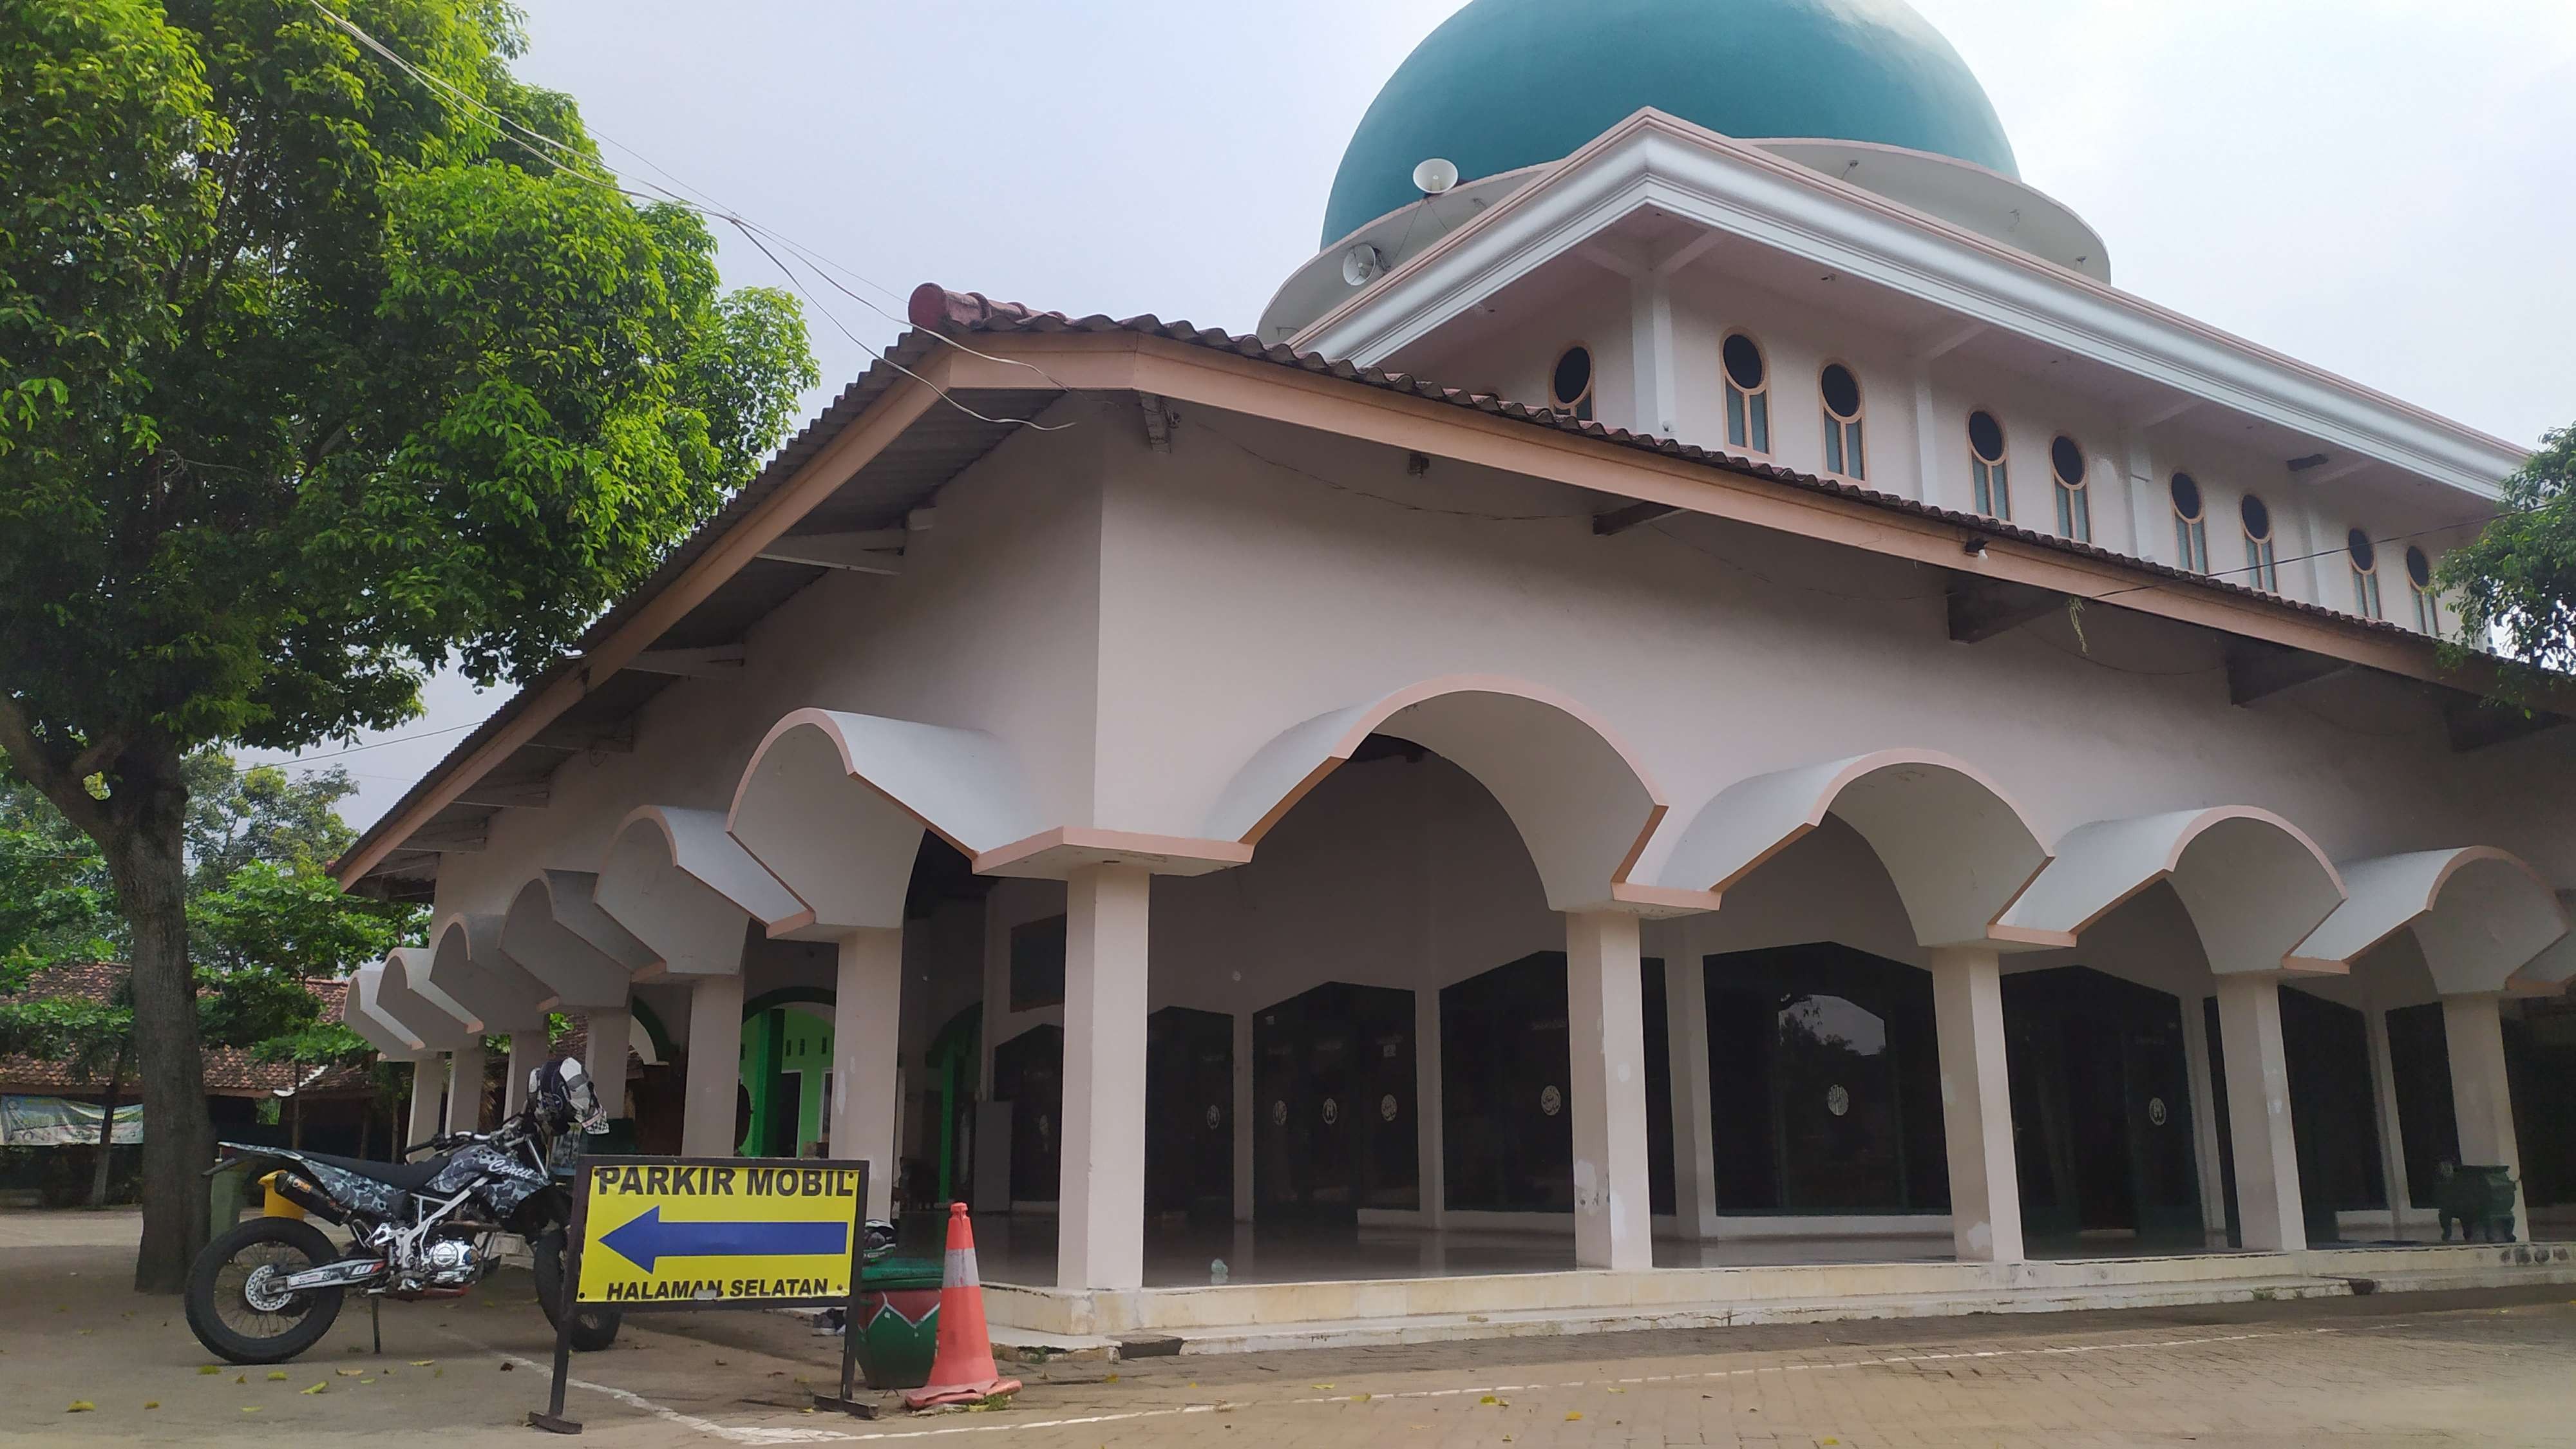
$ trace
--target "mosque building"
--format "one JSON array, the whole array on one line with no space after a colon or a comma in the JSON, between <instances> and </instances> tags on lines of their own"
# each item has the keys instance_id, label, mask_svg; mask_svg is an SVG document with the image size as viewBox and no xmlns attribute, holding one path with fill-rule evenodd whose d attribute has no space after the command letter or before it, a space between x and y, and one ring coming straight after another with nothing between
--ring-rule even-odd
<instances>
[{"instance_id":1,"label":"mosque building","mask_svg":"<svg viewBox=\"0 0 2576 1449\"><path fill-rule=\"evenodd\" d=\"M2576 1273L2566 1248L2437 1248L2438 1213L2459 1184L2505 1166L2516 1237L2576 1236L2575 976L2576 730L2492 703L2492 672L2448 657L2437 562L2489 519L2525 450L2120 291L2106 239L2029 183L1977 78L1904 0L1473 0L1420 44L1357 124L1309 260L1246 332L1052 313L925 285L902 338L564 659L463 740L341 863L353 887L435 902L433 941L359 973L349 1021L421 1073L415 1121L433 1122L444 1063L479 1073L485 1032L541 1052L547 1010L587 1017L596 1067L621 1079L637 1042L636 1132L671 1151L866 1158L878 1208L973 1204L996 1325L1035 1334L1186 1333L1217 1345L1880 1308L2184 1301L2477 1271Z\"/></svg>"}]
</instances>

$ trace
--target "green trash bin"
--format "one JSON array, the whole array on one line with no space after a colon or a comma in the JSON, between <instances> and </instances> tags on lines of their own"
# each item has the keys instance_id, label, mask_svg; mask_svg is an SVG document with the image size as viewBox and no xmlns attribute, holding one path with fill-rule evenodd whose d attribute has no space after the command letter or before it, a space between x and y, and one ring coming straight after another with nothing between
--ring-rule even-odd
<instances>
[{"instance_id":1,"label":"green trash bin","mask_svg":"<svg viewBox=\"0 0 2576 1449\"><path fill-rule=\"evenodd\" d=\"M210 1240L236 1227L244 1209L257 1189L253 1176L256 1159L243 1156L209 1177L209 1228Z\"/></svg>"},{"instance_id":2,"label":"green trash bin","mask_svg":"<svg viewBox=\"0 0 2576 1449\"><path fill-rule=\"evenodd\" d=\"M867 1387L878 1390L917 1388L927 1384L936 1356L943 1261L920 1258L889 1258L863 1267L856 1319L846 1326Z\"/></svg>"}]
</instances>

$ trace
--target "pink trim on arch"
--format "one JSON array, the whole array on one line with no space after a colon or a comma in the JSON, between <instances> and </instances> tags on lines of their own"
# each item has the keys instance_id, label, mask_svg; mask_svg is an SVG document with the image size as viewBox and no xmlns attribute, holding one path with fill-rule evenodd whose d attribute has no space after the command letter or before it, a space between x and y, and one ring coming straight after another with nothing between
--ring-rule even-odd
<instances>
[{"instance_id":1,"label":"pink trim on arch","mask_svg":"<svg viewBox=\"0 0 2576 1449\"><path fill-rule=\"evenodd\" d=\"M1415 705L1455 694L1484 693L1524 699L1559 711L1587 728L1616 754L1647 795L1651 806L1646 825L1611 879L1623 883L1669 807L1668 800L1619 733L1596 711L1569 696L1531 682L1498 675L1463 674L1434 677L1388 694L1365 708L1308 775L1270 807L1240 839L1243 844L1256 846L1267 831L1327 776L1350 758L1369 735L1395 714Z\"/></svg>"},{"instance_id":2,"label":"pink trim on arch","mask_svg":"<svg viewBox=\"0 0 2576 1449\"><path fill-rule=\"evenodd\" d=\"M784 736L799 728L811 727L826 735L848 776L866 786L931 833L970 858L977 854L973 847L961 841L868 778L855 764L847 738L832 720L839 711L810 706L798 708L781 717L763 737L738 778L736 789L726 809L726 828L729 836L735 829L744 796L771 747ZM807 923L812 921L809 907Z\"/></svg>"},{"instance_id":3,"label":"pink trim on arch","mask_svg":"<svg viewBox=\"0 0 2576 1449\"><path fill-rule=\"evenodd\" d=\"M2256 806L2218 806L2200 812L2178 834L2158 869L2129 887L2074 928L2075 934L2081 934L2149 887L2174 875L2192 844L2211 829L2230 820L2245 819L2271 825L2303 847L2318 864L2341 898L2350 898L2341 873L2308 833L2272 811Z\"/></svg>"}]
</instances>

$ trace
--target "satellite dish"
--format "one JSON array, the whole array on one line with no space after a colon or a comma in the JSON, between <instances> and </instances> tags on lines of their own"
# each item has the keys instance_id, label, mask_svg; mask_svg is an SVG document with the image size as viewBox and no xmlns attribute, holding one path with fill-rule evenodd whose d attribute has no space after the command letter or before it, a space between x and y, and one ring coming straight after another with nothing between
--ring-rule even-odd
<instances>
[{"instance_id":1,"label":"satellite dish","mask_svg":"<svg viewBox=\"0 0 2576 1449\"><path fill-rule=\"evenodd\" d=\"M1384 254L1374 245L1365 243L1353 247L1346 252L1342 260L1342 277L1352 287L1362 286L1384 273L1386 266Z\"/></svg>"},{"instance_id":2,"label":"satellite dish","mask_svg":"<svg viewBox=\"0 0 2576 1449\"><path fill-rule=\"evenodd\" d=\"M1416 189L1428 197L1443 194L1456 187L1461 177L1455 162L1436 157L1421 161L1413 171L1412 178Z\"/></svg>"}]
</instances>

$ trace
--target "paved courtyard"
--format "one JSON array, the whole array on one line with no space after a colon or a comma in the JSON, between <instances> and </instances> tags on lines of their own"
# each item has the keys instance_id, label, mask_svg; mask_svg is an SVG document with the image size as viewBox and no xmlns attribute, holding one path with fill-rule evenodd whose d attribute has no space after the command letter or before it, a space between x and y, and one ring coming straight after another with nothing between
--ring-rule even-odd
<instances>
[{"instance_id":1,"label":"paved courtyard","mask_svg":"<svg viewBox=\"0 0 2576 1449\"><path fill-rule=\"evenodd\" d=\"M1264 1445L1687 1445L2576 1444L2576 1292L2542 1289L2107 1313L1798 1326L1022 1367L1029 1389L1006 1411L871 1423L803 1412L810 1386L830 1380L838 1347L780 1314L689 1314L632 1324L616 1349L577 1358L570 1410L598 1441L639 1446L903 1441L927 1446ZM547 1442L519 1424L542 1399L550 1340L523 1275L509 1274L463 1301L385 1307L383 1354L370 1352L366 1311L353 1305L319 1348L277 1378L228 1366L209 1374L173 1300L139 1298L124 1287L130 1251L94 1222L34 1227L20 1221L0 1242L0 1445L195 1444L533 1445Z\"/></svg>"}]
</instances>

